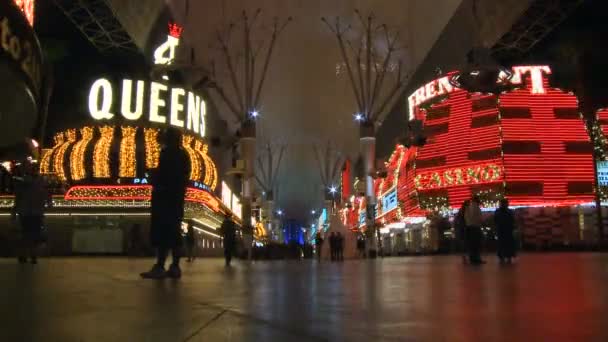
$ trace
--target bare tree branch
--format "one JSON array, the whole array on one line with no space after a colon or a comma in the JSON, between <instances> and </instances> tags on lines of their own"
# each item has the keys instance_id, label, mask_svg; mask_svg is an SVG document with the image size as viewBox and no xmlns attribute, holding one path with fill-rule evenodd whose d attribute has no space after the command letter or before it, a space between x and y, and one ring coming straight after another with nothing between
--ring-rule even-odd
<instances>
[{"instance_id":1,"label":"bare tree branch","mask_svg":"<svg viewBox=\"0 0 608 342\"><path fill-rule=\"evenodd\" d=\"M346 65L347 70L348 74L355 97L358 105L359 111L363 111L362 101L357 88L348 56L346 52L343 38L343 34L346 32L340 29L340 19L338 16L336 19L336 26L335 31L329 22L323 17L322 20L330 29L336 36L338 41L343 60Z\"/></svg>"},{"instance_id":2,"label":"bare tree branch","mask_svg":"<svg viewBox=\"0 0 608 342\"><path fill-rule=\"evenodd\" d=\"M317 162L321 180L323 184L326 184L325 178L323 170L323 165L321 159L321 157L317 144L313 145L314 155Z\"/></svg>"},{"instance_id":3,"label":"bare tree branch","mask_svg":"<svg viewBox=\"0 0 608 342\"><path fill-rule=\"evenodd\" d=\"M269 45L261 75L261 78L257 88L256 94L253 103L256 109L259 105L261 92L263 88L265 81L269 65L278 36L281 34L288 24L288 23L292 21L292 17L289 17L285 23L280 27L278 23L278 18L275 17L274 22L274 26L271 40Z\"/></svg>"},{"instance_id":4,"label":"bare tree branch","mask_svg":"<svg viewBox=\"0 0 608 342\"><path fill-rule=\"evenodd\" d=\"M216 84L212 87L215 91L221 98L226 105L227 105L231 112L239 122L242 120L241 112L236 108L236 104L235 106L226 95L223 89L220 85L216 83Z\"/></svg>"},{"instance_id":5,"label":"bare tree branch","mask_svg":"<svg viewBox=\"0 0 608 342\"><path fill-rule=\"evenodd\" d=\"M279 169L281 165L282 160L286 146L284 145L283 144L280 148L279 156L275 172L274 177L271 182L271 183L273 187L275 186L278 179Z\"/></svg>"},{"instance_id":6,"label":"bare tree branch","mask_svg":"<svg viewBox=\"0 0 608 342\"><path fill-rule=\"evenodd\" d=\"M371 109L372 113L378 96L384 84L385 77L388 70L389 65L392 55L395 50L395 46L398 40L398 34L391 40L389 35L387 26L383 25L386 40L388 48L387 54L382 64L381 71L381 75L376 77L376 81L373 92Z\"/></svg>"},{"instance_id":7,"label":"bare tree branch","mask_svg":"<svg viewBox=\"0 0 608 342\"><path fill-rule=\"evenodd\" d=\"M244 112L244 106L242 93L238 83L236 74L232 60L232 58L226 42L222 37L219 31L217 31L217 39L221 46L221 49L224 54L229 71L232 84L235 90L241 115L242 116ZM232 25L229 31L231 31Z\"/></svg>"},{"instance_id":8,"label":"bare tree branch","mask_svg":"<svg viewBox=\"0 0 608 342\"><path fill-rule=\"evenodd\" d=\"M384 112L388 105L395 101L396 95L398 95L405 85L405 80L408 78L406 77L402 79L400 77L397 82L393 88L387 96L386 96L384 101L378 110L374 114L373 120L378 123L389 113L384 113ZM401 72L399 70L399 75ZM398 68L401 69L401 67Z\"/></svg>"}]
</instances>

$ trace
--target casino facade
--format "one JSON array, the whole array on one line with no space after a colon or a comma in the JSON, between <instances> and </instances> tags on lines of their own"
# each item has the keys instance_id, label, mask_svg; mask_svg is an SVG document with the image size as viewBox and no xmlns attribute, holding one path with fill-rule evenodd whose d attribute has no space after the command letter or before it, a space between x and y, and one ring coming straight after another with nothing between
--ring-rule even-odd
<instances>
[{"instance_id":1,"label":"casino facade","mask_svg":"<svg viewBox=\"0 0 608 342\"><path fill-rule=\"evenodd\" d=\"M157 78L113 77L105 75L85 85L89 89L87 98L82 100L89 105L81 114L85 119L52 134L52 142L42 148L38 162L41 174L53 185L53 205L46 214L45 222L50 233L48 246L50 255L93 254L118 254L131 253L134 238L141 243L140 254L150 250L148 244L149 212L151 192L150 176L158 166L161 148L162 131L171 126L182 132L182 147L189 159L189 182L186 194L183 226L192 225L197 231L198 255L222 255L222 246L218 230L226 213L232 213L239 224L241 209L239 196L231 191L230 185L220 179L220 173L211 152L207 129L207 105L202 96L163 75ZM155 62L171 64L181 31L176 25L170 24L167 39L154 53ZM0 219L8 220L14 197L0 195ZM258 227L254 234L259 242L265 238L264 227Z\"/></svg>"},{"instance_id":2,"label":"casino facade","mask_svg":"<svg viewBox=\"0 0 608 342\"><path fill-rule=\"evenodd\" d=\"M426 143L422 147L398 145L386 163L386 177L377 179L376 188L378 199L376 218L385 236L385 245L395 247L397 238L399 247L417 250L438 248L438 239L442 233L432 228L438 218L451 216L468 199L475 195L479 196L487 213L487 227L492 227L490 214L501 199L506 197L516 212L524 245L540 247L590 244L597 236L593 203L595 195L593 148L602 148L596 143L592 143L586 124L579 112L577 96L550 86L551 69L547 66L517 66L512 69L509 89L497 95L473 93L454 87L450 81L452 74L448 74L421 87L408 98L411 120L421 120ZM348 213L344 216L351 224L365 230L365 199L353 199L352 210L359 214ZM605 130L606 112L599 111L601 128Z\"/></svg>"}]
</instances>

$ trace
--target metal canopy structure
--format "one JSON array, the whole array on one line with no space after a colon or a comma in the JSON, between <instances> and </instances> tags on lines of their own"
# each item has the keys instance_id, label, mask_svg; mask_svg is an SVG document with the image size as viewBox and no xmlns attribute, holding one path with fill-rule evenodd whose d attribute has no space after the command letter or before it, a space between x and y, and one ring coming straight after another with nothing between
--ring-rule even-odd
<instances>
[{"instance_id":1,"label":"metal canopy structure","mask_svg":"<svg viewBox=\"0 0 608 342\"><path fill-rule=\"evenodd\" d=\"M494 46L492 50L495 57L502 59L506 59L519 57L525 54L544 38L555 28L566 19L585 0L535 0L521 18L513 25L512 29L503 36Z\"/></svg>"},{"instance_id":2,"label":"metal canopy structure","mask_svg":"<svg viewBox=\"0 0 608 342\"><path fill-rule=\"evenodd\" d=\"M119 51L138 52L138 49L131 37L125 30L116 17L112 7L108 4L106 0L54 0L54 2L68 18L100 52L112 52Z\"/></svg>"}]
</instances>

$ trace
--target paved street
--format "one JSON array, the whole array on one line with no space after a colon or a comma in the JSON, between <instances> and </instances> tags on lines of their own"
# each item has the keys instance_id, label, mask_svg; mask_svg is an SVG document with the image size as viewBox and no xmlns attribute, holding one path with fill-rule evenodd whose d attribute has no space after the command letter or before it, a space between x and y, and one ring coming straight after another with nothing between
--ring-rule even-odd
<instances>
[{"instance_id":1,"label":"paved street","mask_svg":"<svg viewBox=\"0 0 608 342\"><path fill-rule=\"evenodd\" d=\"M481 268L462 266L459 256L394 258L374 261L348 261L343 264L305 262L260 262L249 265L238 263L233 269L225 270L220 259L199 259L193 265L184 264L184 278L179 282L140 280L137 273L150 265L151 260L119 258L93 258L43 259L39 265L18 265L11 259L0 260L0 279L2 283L0 314L2 341L13 341L350 341L608 341L608 330L605 326L608 309L608 254L533 254L523 256L515 266L498 266L493 257L488 257L489 263Z\"/></svg>"}]
</instances>

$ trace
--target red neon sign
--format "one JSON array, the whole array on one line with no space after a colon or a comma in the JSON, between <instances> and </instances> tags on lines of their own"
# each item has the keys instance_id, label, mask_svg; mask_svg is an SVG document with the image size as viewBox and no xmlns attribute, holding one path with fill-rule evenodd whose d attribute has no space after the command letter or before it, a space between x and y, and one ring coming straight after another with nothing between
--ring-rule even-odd
<instances>
[{"instance_id":1,"label":"red neon sign","mask_svg":"<svg viewBox=\"0 0 608 342\"><path fill-rule=\"evenodd\" d=\"M175 38L179 39L183 31L183 27L182 27L175 23L169 23L168 26L169 31L169 35Z\"/></svg>"},{"instance_id":2,"label":"red neon sign","mask_svg":"<svg viewBox=\"0 0 608 342\"><path fill-rule=\"evenodd\" d=\"M502 180L502 171L499 165L493 164L487 164L485 165L476 165L465 167L454 168L438 171L426 172L417 174L413 181L418 190L441 188L460 185L481 184L490 183Z\"/></svg>"},{"instance_id":3,"label":"red neon sign","mask_svg":"<svg viewBox=\"0 0 608 342\"><path fill-rule=\"evenodd\" d=\"M30 26L34 27L35 13L35 0L13 0L14 2L17 6L23 13L30 25Z\"/></svg>"},{"instance_id":4,"label":"red neon sign","mask_svg":"<svg viewBox=\"0 0 608 342\"><path fill-rule=\"evenodd\" d=\"M485 94L472 94L457 88L449 88L443 79L435 80L420 88L408 98L411 118L423 121L427 139L426 146L409 148L406 154L407 167L399 181L399 189L408 195L399 197L405 202L406 216L421 216L425 212L419 208L419 200L423 195L426 199L446 197L451 208L457 208L474 194L489 191L506 196L515 205L565 205L585 203L593 200L593 168L591 152L587 150L590 140L583 122L578 115L578 99L573 95L551 87L546 76L552 73L548 66L514 66L510 82L520 88L499 95ZM421 104L436 100L424 108Z\"/></svg>"}]
</instances>

